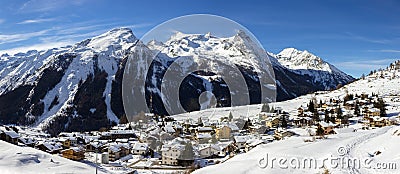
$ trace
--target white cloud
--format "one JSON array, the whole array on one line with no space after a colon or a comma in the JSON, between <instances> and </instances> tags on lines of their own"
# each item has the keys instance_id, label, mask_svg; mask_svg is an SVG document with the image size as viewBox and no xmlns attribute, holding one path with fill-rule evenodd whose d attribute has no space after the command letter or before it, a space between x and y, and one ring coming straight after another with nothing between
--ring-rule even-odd
<instances>
[{"instance_id":1,"label":"white cloud","mask_svg":"<svg viewBox=\"0 0 400 174\"><path fill-rule=\"evenodd\" d=\"M29 0L29 1L25 3L20 7L19 12L25 13L34 12L43 12L52 11L71 5L78 6L83 4L86 0Z\"/></svg>"},{"instance_id":2,"label":"white cloud","mask_svg":"<svg viewBox=\"0 0 400 174\"><path fill-rule=\"evenodd\" d=\"M383 49L379 50L368 50L368 52L377 52L392 53L400 53L400 50L386 49Z\"/></svg>"},{"instance_id":3,"label":"white cloud","mask_svg":"<svg viewBox=\"0 0 400 174\"><path fill-rule=\"evenodd\" d=\"M362 36L348 32L346 34L352 38L353 39L362 41L367 42L379 44L386 44L392 42L392 40L386 39L381 39L371 38L363 36Z\"/></svg>"},{"instance_id":4,"label":"white cloud","mask_svg":"<svg viewBox=\"0 0 400 174\"><path fill-rule=\"evenodd\" d=\"M45 50L53 48L57 48L74 44L74 41L61 41L59 42L51 42L43 43L27 46L17 47L5 50L0 50L0 55L7 53L7 54L12 55L19 53L24 53L30 50L39 50L37 51Z\"/></svg>"},{"instance_id":5,"label":"white cloud","mask_svg":"<svg viewBox=\"0 0 400 174\"><path fill-rule=\"evenodd\" d=\"M17 23L18 24L26 24L39 23L48 22L56 20L55 18L43 18L41 19L33 19L25 20L21 22Z\"/></svg>"},{"instance_id":6,"label":"white cloud","mask_svg":"<svg viewBox=\"0 0 400 174\"><path fill-rule=\"evenodd\" d=\"M40 31L27 33L11 34L0 34L0 44L10 43L15 42L26 40L27 40L33 37L43 36L50 30L44 30Z\"/></svg>"},{"instance_id":7,"label":"white cloud","mask_svg":"<svg viewBox=\"0 0 400 174\"><path fill-rule=\"evenodd\" d=\"M368 60L352 61L348 61L332 63L333 64L337 67L339 67L342 69L350 69L355 70L353 69L368 70L372 70L388 66L391 63L397 60L398 59L381 59L377 60Z\"/></svg>"},{"instance_id":8,"label":"white cloud","mask_svg":"<svg viewBox=\"0 0 400 174\"><path fill-rule=\"evenodd\" d=\"M77 24L71 25L65 25L58 27L51 28L51 29L28 33L10 34L6 34L0 35L0 44L10 43L22 41L29 41L29 43L34 43L31 45L27 45L15 47L7 47L3 50L0 50L0 55L5 53L12 54L29 51L30 50L43 50L65 46L74 44L85 39L93 37L101 34L117 26L121 26L120 23L107 23L103 22L99 23L95 21L88 21ZM147 27L152 25L147 23L145 24L140 24L130 25L126 27L137 29Z\"/></svg>"}]
</instances>

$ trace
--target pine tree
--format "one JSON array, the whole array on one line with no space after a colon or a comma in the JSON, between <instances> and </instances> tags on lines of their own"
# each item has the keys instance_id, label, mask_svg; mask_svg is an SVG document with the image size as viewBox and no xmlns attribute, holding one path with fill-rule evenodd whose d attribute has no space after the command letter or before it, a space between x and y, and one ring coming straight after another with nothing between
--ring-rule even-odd
<instances>
[{"instance_id":1,"label":"pine tree","mask_svg":"<svg viewBox=\"0 0 400 174\"><path fill-rule=\"evenodd\" d=\"M320 120L319 114L318 111L316 111L313 113L313 117L314 121L319 122Z\"/></svg>"},{"instance_id":2,"label":"pine tree","mask_svg":"<svg viewBox=\"0 0 400 174\"><path fill-rule=\"evenodd\" d=\"M282 115L281 120L281 127L286 128L287 128L288 125L287 124L286 116L284 115Z\"/></svg>"},{"instance_id":3,"label":"pine tree","mask_svg":"<svg viewBox=\"0 0 400 174\"><path fill-rule=\"evenodd\" d=\"M266 103L265 102L262 106L262 107L261 111L264 112L270 112L270 108L268 104Z\"/></svg>"},{"instance_id":4,"label":"pine tree","mask_svg":"<svg viewBox=\"0 0 400 174\"><path fill-rule=\"evenodd\" d=\"M339 105L336 109L336 114L338 119L343 119L343 115L342 110L340 106Z\"/></svg>"},{"instance_id":5,"label":"pine tree","mask_svg":"<svg viewBox=\"0 0 400 174\"><path fill-rule=\"evenodd\" d=\"M185 144L185 148L181 153L178 159L183 160L194 160L194 153L192 144L190 142L186 142Z\"/></svg>"},{"instance_id":6,"label":"pine tree","mask_svg":"<svg viewBox=\"0 0 400 174\"><path fill-rule=\"evenodd\" d=\"M357 100L354 105L354 114L355 116L359 116L360 115L360 111Z\"/></svg>"},{"instance_id":7,"label":"pine tree","mask_svg":"<svg viewBox=\"0 0 400 174\"><path fill-rule=\"evenodd\" d=\"M233 120L233 116L232 112L229 112L229 117L228 115L229 121L231 121Z\"/></svg>"},{"instance_id":8,"label":"pine tree","mask_svg":"<svg viewBox=\"0 0 400 174\"><path fill-rule=\"evenodd\" d=\"M325 116L324 121L328 123L330 121L329 112L326 108L325 112Z\"/></svg>"},{"instance_id":9,"label":"pine tree","mask_svg":"<svg viewBox=\"0 0 400 174\"><path fill-rule=\"evenodd\" d=\"M379 99L378 102L379 103L380 115L382 117L386 117L387 113L386 115L386 105L384 101L382 100L384 99Z\"/></svg>"},{"instance_id":10,"label":"pine tree","mask_svg":"<svg viewBox=\"0 0 400 174\"><path fill-rule=\"evenodd\" d=\"M314 113L315 109L314 103L311 99L308 105L308 111Z\"/></svg>"},{"instance_id":11,"label":"pine tree","mask_svg":"<svg viewBox=\"0 0 400 174\"><path fill-rule=\"evenodd\" d=\"M319 123L316 131L316 135L321 136L321 137L324 136L324 131L321 125Z\"/></svg>"},{"instance_id":12,"label":"pine tree","mask_svg":"<svg viewBox=\"0 0 400 174\"><path fill-rule=\"evenodd\" d=\"M252 126L251 120L248 118L248 119L245 123L243 127L243 130L245 130L249 129L250 126Z\"/></svg>"},{"instance_id":13,"label":"pine tree","mask_svg":"<svg viewBox=\"0 0 400 174\"><path fill-rule=\"evenodd\" d=\"M362 80L366 79L365 78L365 74L362 74L361 77Z\"/></svg>"},{"instance_id":14,"label":"pine tree","mask_svg":"<svg viewBox=\"0 0 400 174\"><path fill-rule=\"evenodd\" d=\"M119 124L124 124L128 123L128 120L126 114L123 114L120 119L119 122Z\"/></svg>"}]
</instances>

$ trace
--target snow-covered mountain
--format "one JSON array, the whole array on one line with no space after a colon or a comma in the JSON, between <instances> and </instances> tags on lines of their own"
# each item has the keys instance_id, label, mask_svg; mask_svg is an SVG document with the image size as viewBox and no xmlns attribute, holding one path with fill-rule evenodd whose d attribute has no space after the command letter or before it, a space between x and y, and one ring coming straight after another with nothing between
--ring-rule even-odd
<instances>
[{"instance_id":1,"label":"snow-covered mountain","mask_svg":"<svg viewBox=\"0 0 400 174\"><path fill-rule=\"evenodd\" d=\"M114 82L115 75L120 68L120 63L130 48L136 44L137 40L130 29L122 28L118 28L110 31L94 38L83 41L72 46L41 51L31 51L14 55L2 55L0 61L0 118L2 123L12 123L33 125L49 129L59 130L69 129L73 130L86 129L84 130L97 129L100 127L108 127L111 122L118 122L118 118L114 113L111 106L112 100L112 86Z\"/></svg>"},{"instance_id":2,"label":"snow-covered mountain","mask_svg":"<svg viewBox=\"0 0 400 174\"><path fill-rule=\"evenodd\" d=\"M232 78L242 76L247 83L251 104L261 103L260 93L262 89L269 90L274 87L275 82L261 85L259 77L267 77L272 75L268 65L260 58L269 58L254 50L255 45L248 36L241 32L232 37L220 38L207 34L189 34L177 33L164 43L154 41L145 45L136 38L130 29L124 28L117 28L98 36L70 46L42 51L33 51L11 55L3 54L0 58L0 123L8 123L32 125L47 129L51 133L57 133L64 130L73 131L93 130L103 127L108 127L113 123L117 123L120 117L125 113L122 101L122 81L125 68L127 64L134 68L138 75L133 81L139 81L144 79L146 83L145 90L141 87L137 87L139 91L145 95L147 104L151 105L152 111L159 114L168 114L163 104L160 92L162 79L168 68L178 57L183 58L195 55L195 59L178 71L177 77L186 76L180 86L180 100L185 110L197 110L202 108L204 103L198 103L199 95L206 91L212 92L215 96L219 106L230 106L230 92L225 81L219 76L212 72L199 71L188 75L184 74L190 66L205 67L215 70L221 70L220 66L209 63L219 61L226 65L237 66L240 72L232 73ZM318 90L327 89L340 83L345 84L351 80L343 81L332 78L327 78L321 83L316 78L315 70L311 69L302 73L281 65L274 55L269 55L276 78L277 96L278 101L289 99ZM166 82L166 86L173 89L180 85ZM247 91L246 85L236 84L243 87L234 90L241 91ZM153 62L149 62L157 51L161 51ZM144 67L151 64L149 72L142 72ZM166 106L173 107L172 99ZM320 71L328 76L330 71ZM334 77L336 77L335 71L331 71ZM129 58L134 62L126 62Z\"/></svg>"},{"instance_id":3,"label":"snow-covered mountain","mask_svg":"<svg viewBox=\"0 0 400 174\"><path fill-rule=\"evenodd\" d=\"M302 51L298 50L294 48L286 48L276 55L272 55L280 64L298 74L304 75L308 75L312 77L312 83L323 86L324 90L335 89L338 84L346 84L354 80L354 78L347 74L339 70L339 69L325 61L319 57L307 51L308 50Z\"/></svg>"}]
</instances>

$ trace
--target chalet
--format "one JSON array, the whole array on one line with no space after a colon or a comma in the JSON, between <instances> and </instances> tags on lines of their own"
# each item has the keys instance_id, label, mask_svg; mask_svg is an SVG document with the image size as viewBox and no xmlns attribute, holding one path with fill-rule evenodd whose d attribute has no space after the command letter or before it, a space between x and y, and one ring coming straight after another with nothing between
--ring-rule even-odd
<instances>
[{"instance_id":1,"label":"chalet","mask_svg":"<svg viewBox=\"0 0 400 174\"><path fill-rule=\"evenodd\" d=\"M312 118L308 117L299 117L295 116L293 119L293 124L299 127L309 126L313 124L313 122Z\"/></svg>"},{"instance_id":2,"label":"chalet","mask_svg":"<svg viewBox=\"0 0 400 174\"><path fill-rule=\"evenodd\" d=\"M63 148L62 149L62 144L58 142L41 142L36 145L36 148L42 151L53 154L59 153Z\"/></svg>"},{"instance_id":3,"label":"chalet","mask_svg":"<svg viewBox=\"0 0 400 174\"><path fill-rule=\"evenodd\" d=\"M70 141L69 137L62 137L64 138L59 138L58 141L63 144L61 145L66 149L71 147L71 139ZM74 138L73 136L72 138Z\"/></svg>"},{"instance_id":4,"label":"chalet","mask_svg":"<svg viewBox=\"0 0 400 174\"><path fill-rule=\"evenodd\" d=\"M234 136L234 140L235 146L239 149L244 149L247 141L248 140L251 138L248 136Z\"/></svg>"},{"instance_id":5,"label":"chalet","mask_svg":"<svg viewBox=\"0 0 400 174\"><path fill-rule=\"evenodd\" d=\"M163 128L164 130L164 131L170 134L175 134L176 132L176 131L172 125L167 125Z\"/></svg>"},{"instance_id":6,"label":"chalet","mask_svg":"<svg viewBox=\"0 0 400 174\"><path fill-rule=\"evenodd\" d=\"M201 159L202 158L204 159L216 157L218 156L220 151L220 147L218 145L212 144L200 144L199 146L198 153Z\"/></svg>"},{"instance_id":7,"label":"chalet","mask_svg":"<svg viewBox=\"0 0 400 174\"><path fill-rule=\"evenodd\" d=\"M64 150L61 151L62 156L65 158L77 161L83 160L85 156L84 154L85 154L84 148L80 147L74 147Z\"/></svg>"},{"instance_id":8,"label":"chalet","mask_svg":"<svg viewBox=\"0 0 400 174\"><path fill-rule=\"evenodd\" d=\"M380 116L380 110L376 108L372 108L368 109L364 114L366 114L363 116L369 117Z\"/></svg>"},{"instance_id":9,"label":"chalet","mask_svg":"<svg viewBox=\"0 0 400 174\"><path fill-rule=\"evenodd\" d=\"M99 141L93 141L95 142L91 142L86 145L86 151L89 152L94 152L99 151L97 152L102 151L100 150L104 148L103 147L106 143L107 142Z\"/></svg>"},{"instance_id":10,"label":"chalet","mask_svg":"<svg viewBox=\"0 0 400 174\"><path fill-rule=\"evenodd\" d=\"M378 116L374 116L372 117L367 117L366 119L368 120L369 126L370 127L382 127L387 125L388 124L390 125L389 121L386 118Z\"/></svg>"},{"instance_id":11,"label":"chalet","mask_svg":"<svg viewBox=\"0 0 400 174\"><path fill-rule=\"evenodd\" d=\"M266 126L270 128L275 128L279 126L280 122L280 121L279 117L270 117L266 119Z\"/></svg>"},{"instance_id":12,"label":"chalet","mask_svg":"<svg viewBox=\"0 0 400 174\"><path fill-rule=\"evenodd\" d=\"M215 131L216 133L216 138L220 140L223 139L230 139L231 135L231 132L232 130L229 126L225 125L220 125L222 126L218 126Z\"/></svg>"},{"instance_id":13,"label":"chalet","mask_svg":"<svg viewBox=\"0 0 400 174\"><path fill-rule=\"evenodd\" d=\"M12 130L0 130L0 140L1 140L14 144L18 144L18 138L20 137L19 134Z\"/></svg>"},{"instance_id":14,"label":"chalet","mask_svg":"<svg viewBox=\"0 0 400 174\"><path fill-rule=\"evenodd\" d=\"M290 131L285 130L287 129L276 129L274 132L274 138L278 140L281 140L285 138L286 137L290 137L296 134Z\"/></svg>"},{"instance_id":15,"label":"chalet","mask_svg":"<svg viewBox=\"0 0 400 174\"><path fill-rule=\"evenodd\" d=\"M130 151L129 146L128 144L124 144L110 143L108 148L109 160L111 161L115 161L129 154Z\"/></svg>"},{"instance_id":16,"label":"chalet","mask_svg":"<svg viewBox=\"0 0 400 174\"><path fill-rule=\"evenodd\" d=\"M34 147L37 142L34 138L28 137L20 137L19 139L18 137L18 142L23 144L23 145L31 147Z\"/></svg>"},{"instance_id":17,"label":"chalet","mask_svg":"<svg viewBox=\"0 0 400 174\"><path fill-rule=\"evenodd\" d=\"M232 152L234 152L236 149L235 145L233 141L229 141L225 142L220 142L217 144L215 145L218 145L219 149L218 156L223 157L224 157Z\"/></svg>"},{"instance_id":18,"label":"chalet","mask_svg":"<svg viewBox=\"0 0 400 174\"><path fill-rule=\"evenodd\" d=\"M206 133L211 134L215 132L213 128L211 127L198 127L196 133Z\"/></svg>"},{"instance_id":19,"label":"chalet","mask_svg":"<svg viewBox=\"0 0 400 174\"><path fill-rule=\"evenodd\" d=\"M162 146L161 150L162 154L162 164L167 165L179 165L179 163L178 159L181 154L182 150L183 152L185 148L185 146L175 141L173 141L169 143L171 144L166 144Z\"/></svg>"},{"instance_id":20,"label":"chalet","mask_svg":"<svg viewBox=\"0 0 400 174\"><path fill-rule=\"evenodd\" d=\"M196 135L196 139L201 143L203 143L207 142L213 138L213 136L209 133L199 133Z\"/></svg>"},{"instance_id":21,"label":"chalet","mask_svg":"<svg viewBox=\"0 0 400 174\"><path fill-rule=\"evenodd\" d=\"M149 151L148 144L144 143L136 142L131 145L132 146L131 150L132 154L139 155L143 155L143 156L147 154Z\"/></svg>"},{"instance_id":22,"label":"chalet","mask_svg":"<svg viewBox=\"0 0 400 174\"><path fill-rule=\"evenodd\" d=\"M297 110L298 114L298 116L303 116L304 114L305 109L303 107L299 107Z\"/></svg>"},{"instance_id":23,"label":"chalet","mask_svg":"<svg viewBox=\"0 0 400 174\"><path fill-rule=\"evenodd\" d=\"M326 135L331 134L336 134L336 132L334 130L335 126L337 126L337 125L332 123L332 122L327 123L323 121L321 121L317 123L317 126L322 126L320 127L324 130L324 134Z\"/></svg>"},{"instance_id":24,"label":"chalet","mask_svg":"<svg viewBox=\"0 0 400 174\"><path fill-rule=\"evenodd\" d=\"M254 148L255 147L261 144L262 144L266 143L262 140L258 139L250 139L246 141L245 147L245 151L247 152Z\"/></svg>"},{"instance_id":25,"label":"chalet","mask_svg":"<svg viewBox=\"0 0 400 174\"><path fill-rule=\"evenodd\" d=\"M120 139L124 139L135 138L137 137L133 130L110 130L110 136L112 140Z\"/></svg>"}]
</instances>

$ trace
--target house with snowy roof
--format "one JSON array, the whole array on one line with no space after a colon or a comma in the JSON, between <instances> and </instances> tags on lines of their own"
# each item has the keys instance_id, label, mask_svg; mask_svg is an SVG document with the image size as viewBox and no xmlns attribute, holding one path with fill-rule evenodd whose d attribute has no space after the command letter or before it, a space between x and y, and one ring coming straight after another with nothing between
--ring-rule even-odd
<instances>
[{"instance_id":1,"label":"house with snowy roof","mask_svg":"<svg viewBox=\"0 0 400 174\"><path fill-rule=\"evenodd\" d=\"M110 132L110 138L113 140L119 139L123 139L136 138L137 137L134 131L132 130L112 130L108 131Z\"/></svg>"},{"instance_id":2,"label":"house with snowy roof","mask_svg":"<svg viewBox=\"0 0 400 174\"><path fill-rule=\"evenodd\" d=\"M232 128L227 125L220 125L218 126L217 126L215 130L216 134L216 138L220 140L225 139L229 140L231 137Z\"/></svg>"},{"instance_id":3,"label":"house with snowy roof","mask_svg":"<svg viewBox=\"0 0 400 174\"><path fill-rule=\"evenodd\" d=\"M261 144L265 144L265 141L261 140L262 139L253 138L248 140L247 140L245 144L245 151L247 152L254 148L255 147Z\"/></svg>"},{"instance_id":4,"label":"house with snowy roof","mask_svg":"<svg viewBox=\"0 0 400 174\"><path fill-rule=\"evenodd\" d=\"M198 154L200 158L205 159L209 158L218 157L221 150L221 147L215 144L200 144L198 147Z\"/></svg>"},{"instance_id":5,"label":"house with snowy roof","mask_svg":"<svg viewBox=\"0 0 400 174\"><path fill-rule=\"evenodd\" d=\"M34 137L29 137L26 136L18 138L18 142L26 146L33 147L34 147L37 142L38 141L33 138Z\"/></svg>"},{"instance_id":6,"label":"house with snowy roof","mask_svg":"<svg viewBox=\"0 0 400 174\"><path fill-rule=\"evenodd\" d=\"M52 141L42 141L44 142L39 142L35 147L35 148L48 153L55 154L59 153L62 149L63 150L62 144L58 142Z\"/></svg>"},{"instance_id":7,"label":"house with snowy roof","mask_svg":"<svg viewBox=\"0 0 400 174\"><path fill-rule=\"evenodd\" d=\"M147 154L149 151L149 149L148 144L145 143L135 142L132 144L131 145L131 150L132 154L137 155L143 155L143 156Z\"/></svg>"},{"instance_id":8,"label":"house with snowy roof","mask_svg":"<svg viewBox=\"0 0 400 174\"><path fill-rule=\"evenodd\" d=\"M286 129L280 128L279 128L275 130L274 133L274 138L278 140L281 140L285 138L286 137L290 137L294 135L295 135L295 133Z\"/></svg>"},{"instance_id":9,"label":"house with snowy roof","mask_svg":"<svg viewBox=\"0 0 400 174\"><path fill-rule=\"evenodd\" d=\"M244 149L246 144L246 141L250 139L250 137L246 135L241 135L243 136L234 136L234 140L235 146L239 149Z\"/></svg>"},{"instance_id":10,"label":"house with snowy roof","mask_svg":"<svg viewBox=\"0 0 400 174\"><path fill-rule=\"evenodd\" d=\"M8 129L4 127L1 127L4 129L0 129L0 140L1 140L14 144L18 144L18 139L20 136L19 134L14 131L10 129Z\"/></svg>"},{"instance_id":11,"label":"house with snowy roof","mask_svg":"<svg viewBox=\"0 0 400 174\"><path fill-rule=\"evenodd\" d=\"M73 160L78 161L83 160L85 157L85 149L82 147L72 147L68 149L66 149L61 151L62 157Z\"/></svg>"},{"instance_id":12,"label":"house with snowy roof","mask_svg":"<svg viewBox=\"0 0 400 174\"><path fill-rule=\"evenodd\" d=\"M109 142L107 150L108 148L109 160L111 161L115 161L129 154L130 154L130 146L128 144L122 143L110 143Z\"/></svg>"},{"instance_id":13,"label":"house with snowy roof","mask_svg":"<svg viewBox=\"0 0 400 174\"><path fill-rule=\"evenodd\" d=\"M331 122L328 122L328 123L324 121L321 121L317 123L317 126L322 126L320 127L324 130L324 134L326 135L331 134L336 134L336 131L335 133L334 128L338 125Z\"/></svg>"}]
</instances>

